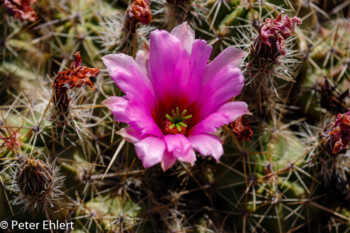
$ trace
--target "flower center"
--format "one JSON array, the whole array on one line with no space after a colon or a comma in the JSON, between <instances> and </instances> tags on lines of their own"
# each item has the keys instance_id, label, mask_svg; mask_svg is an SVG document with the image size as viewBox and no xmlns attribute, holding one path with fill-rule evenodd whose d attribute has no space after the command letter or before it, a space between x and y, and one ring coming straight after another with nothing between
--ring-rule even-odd
<instances>
[{"instance_id":1,"label":"flower center","mask_svg":"<svg viewBox=\"0 0 350 233\"><path fill-rule=\"evenodd\" d=\"M166 134L176 134L180 133L182 134L186 134L187 120L191 118L193 116L191 115L186 115L187 111L185 108L180 114L180 110L177 106L176 109L172 109L171 112L171 116L168 114L165 115L165 118L162 119L162 125L163 133Z\"/></svg>"}]
</instances>

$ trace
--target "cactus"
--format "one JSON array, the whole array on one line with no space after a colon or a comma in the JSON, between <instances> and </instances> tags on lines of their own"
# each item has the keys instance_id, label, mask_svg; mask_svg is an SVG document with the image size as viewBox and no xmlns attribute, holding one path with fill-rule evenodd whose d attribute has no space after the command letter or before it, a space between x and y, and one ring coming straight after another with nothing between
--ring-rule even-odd
<instances>
[{"instance_id":1,"label":"cactus","mask_svg":"<svg viewBox=\"0 0 350 233\"><path fill-rule=\"evenodd\" d=\"M0 0L0 151L0 221L37 222L48 220L73 223L74 228L70 232L281 232L348 232L350 228L350 192L349 105L350 53L349 6L348 1L230 0L144 0L98 1L88 0L70 1ZM150 50L150 33L156 29L169 31L185 22L194 30L197 38L206 41L213 49L208 64L226 48L232 46L246 51L241 66L245 79L242 93L234 100L246 102L252 115L241 117L220 128L216 134L223 145L224 154L219 160L198 154L194 166L181 161L164 172L160 164L145 169L134 145L126 140L125 123L117 122L104 102L109 97L126 95L112 82L101 58L108 53L123 53L135 58L147 72L147 54ZM169 134L185 134L193 116L174 107L173 114L167 114L165 121Z\"/></svg>"}]
</instances>

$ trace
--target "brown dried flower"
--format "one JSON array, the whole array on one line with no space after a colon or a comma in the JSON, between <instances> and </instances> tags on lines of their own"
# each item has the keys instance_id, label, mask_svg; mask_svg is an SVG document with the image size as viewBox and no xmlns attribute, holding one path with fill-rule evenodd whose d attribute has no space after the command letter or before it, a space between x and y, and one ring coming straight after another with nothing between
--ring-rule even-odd
<instances>
[{"instance_id":1,"label":"brown dried flower","mask_svg":"<svg viewBox=\"0 0 350 233\"><path fill-rule=\"evenodd\" d=\"M230 124L229 126L232 130L236 136L239 141L241 142L245 140L250 141L252 137L253 133L248 121L244 116L242 116L235 121L231 123Z\"/></svg>"},{"instance_id":2,"label":"brown dried flower","mask_svg":"<svg viewBox=\"0 0 350 233\"><path fill-rule=\"evenodd\" d=\"M53 101L57 110L60 114L61 121L68 115L69 109L70 98L68 96L68 90L75 87L79 88L85 85L91 86L92 90L96 90L92 81L92 78L94 78L100 73L99 69L93 68L89 68L85 66L81 66L82 60L80 54L80 52L76 52L74 55L75 58L71 65L69 69L59 72L53 83L54 93L55 91Z\"/></svg>"}]
</instances>

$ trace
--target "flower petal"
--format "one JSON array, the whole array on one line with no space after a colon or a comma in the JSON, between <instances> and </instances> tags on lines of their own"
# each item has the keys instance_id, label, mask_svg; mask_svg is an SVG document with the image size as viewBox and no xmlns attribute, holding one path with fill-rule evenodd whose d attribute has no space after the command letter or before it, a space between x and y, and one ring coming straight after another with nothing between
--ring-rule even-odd
<instances>
[{"instance_id":1,"label":"flower petal","mask_svg":"<svg viewBox=\"0 0 350 233\"><path fill-rule=\"evenodd\" d=\"M135 143L135 149L138 156L142 161L144 167L147 168L161 162L163 158L163 156L165 149L165 144L163 140L159 138L155 137L148 137L137 143Z\"/></svg>"},{"instance_id":2,"label":"flower petal","mask_svg":"<svg viewBox=\"0 0 350 233\"><path fill-rule=\"evenodd\" d=\"M203 88L200 96L197 102L196 107L196 112L198 112L195 117L194 121L198 122L200 121L212 113L216 111L220 106L228 101L232 98L240 94L241 91L244 84L244 77L240 69L232 66L226 66L217 73L214 76Z\"/></svg>"},{"instance_id":3,"label":"flower petal","mask_svg":"<svg viewBox=\"0 0 350 233\"><path fill-rule=\"evenodd\" d=\"M223 154L224 153L222 144L220 140L217 136L206 134L199 134L197 135L191 136L187 139L191 142L193 148L197 150L201 155L207 156L211 155L212 156L218 161Z\"/></svg>"},{"instance_id":4,"label":"flower petal","mask_svg":"<svg viewBox=\"0 0 350 233\"><path fill-rule=\"evenodd\" d=\"M103 101L102 104L109 108L109 109L112 113L114 116L114 120L118 122L121 122L128 123L128 117L125 112L128 104L130 102L124 97L122 97L112 96Z\"/></svg>"},{"instance_id":5,"label":"flower petal","mask_svg":"<svg viewBox=\"0 0 350 233\"><path fill-rule=\"evenodd\" d=\"M136 99L146 101L149 105L153 105L155 101L152 86L148 78L142 69L135 61L132 57L124 54L111 54L103 57L102 59L107 68L108 72L118 87L127 95L128 99L132 100Z\"/></svg>"},{"instance_id":6,"label":"flower petal","mask_svg":"<svg viewBox=\"0 0 350 233\"><path fill-rule=\"evenodd\" d=\"M215 112L211 114L192 128L190 131L190 135L194 135L204 133L217 133L217 129L223 125L227 124L234 121L235 120L239 117L245 114L251 114L249 113L247 104L244 102L240 102L237 101L233 102L229 102L223 105Z\"/></svg>"},{"instance_id":7,"label":"flower petal","mask_svg":"<svg viewBox=\"0 0 350 233\"><path fill-rule=\"evenodd\" d=\"M148 106L141 102L136 102L130 101L126 109L126 114L129 120L129 125L139 132L141 136L151 135L155 136L162 137L163 135L160 129L156 123L152 114L156 114L150 110Z\"/></svg>"},{"instance_id":8,"label":"flower petal","mask_svg":"<svg viewBox=\"0 0 350 233\"><path fill-rule=\"evenodd\" d=\"M205 40L195 40L193 44L190 58L189 77L187 83L184 79L182 84L185 84L187 88L181 88L185 90L183 94L187 96L188 105L197 100L200 94L202 88L203 76L205 70L211 53L213 48L207 44Z\"/></svg>"},{"instance_id":9,"label":"flower petal","mask_svg":"<svg viewBox=\"0 0 350 233\"><path fill-rule=\"evenodd\" d=\"M137 63L142 69L144 73L148 76L149 76L149 69L148 65L149 57L150 50L149 52L149 47L145 42L142 47L137 53L135 59L135 60Z\"/></svg>"},{"instance_id":10,"label":"flower petal","mask_svg":"<svg viewBox=\"0 0 350 233\"><path fill-rule=\"evenodd\" d=\"M163 171L165 171L170 168L175 164L176 160L176 159L173 155L173 154L169 152L166 150L165 150L163 155L163 159L161 163L161 164Z\"/></svg>"},{"instance_id":11,"label":"flower petal","mask_svg":"<svg viewBox=\"0 0 350 233\"><path fill-rule=\"evenodd\" d=\"M228 66L233 66L237 68L239 68L241 64L243 57L247 54L245 51L232 47L228 47L220 53L214 60L209 63L205 71L203 79L204 85L207 83L216 76L216 74L220 72L222 69Z\"/></svg>"},{"instance_id":12,"label":"flower petal","mask_svg":"<svg viewBox=\"0 0 350 233\"><path fill-rule=\"evenodd\" d=\"M189 55L191 54L192 46L193 43L195 39L195 34L193 30L188 24L189 23L185 22L180 25L176 26L171 32L172 35L176 37L181 41L182 49L185 49Z\"/></svg>"},{"instance_id":13,"label":"flower petal","mask_svg":"<svg viewBox=\"0 0 350 233\"><path fill-rule=\"evenodd\" d=\"M170 106L175 101L177 97L181 97L182 90L180 90L179 85L188 78L189 60L186 50L182 52L180 40L176 37L163 30L156 30L151 33L150 40L150 47L149 66L150 76L155 94L164 106Z\"/></svg>"},{"instance_id":14,"label":"flower petal","mask_svg":"<svg viewBox=\"0 0 350 233\"><path fill-rule=\"evenodd\" d=\"M133 128L134 127L128 126L130 127L123 128L116 132L118 134L122 137L127 141L131 143L136 143L143 139L138 131Z\"/></svg>"},{"instance_id":15,"label":"flower petal","mask_svg":"<svg viewBox=\"0 0 350 233\"><path fill-rule=\"evenodd\" d=\"M195 160L196 162L196 157L191 144L185 136L181 134L176 134L174 135L168 135L164 136L165 144L166 142L167 151L172 152L173 156L178 160L183 162L187 162L191 164L193 167Z\"/></svg>"}]
</instances>

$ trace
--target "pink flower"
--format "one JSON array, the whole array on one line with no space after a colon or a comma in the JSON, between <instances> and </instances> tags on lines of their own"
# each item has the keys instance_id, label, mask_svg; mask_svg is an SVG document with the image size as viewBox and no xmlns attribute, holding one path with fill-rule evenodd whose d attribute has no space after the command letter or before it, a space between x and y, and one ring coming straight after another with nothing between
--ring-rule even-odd
<instances>
[{"instance_id":1,"label":"pink flower","mask_svg":"<svg viewBox=\"0 0 350 233\"><path fill-rule=\"evenodd\" d=\"M132 57L122 54L112 54L103 57L103 61L107 68L110 75L119 88L126 94L121 97L111 97L103 102L113 113L115 121L130 124L119 132L126 140L135 144L135 149L145 168L161 163L163 170L172 167L176 160L189 163L193 165L196 160L195 150L205 156L211 155L218 161L223 153L223 149L220 139L215 135L218 128L235 120L242 115L249 113L246 102L230 102L232 98L240 94L244 82L244 78L239 67L245 52L231 47L227 48L216 58L208 64L209 59L212 49L204 40L195 40L193 31L186 22L173 29L171 33L161 30L154 30L150 36L150 50L141 50L137 53L135 61Z\"/></svg>"}]
</instances>

